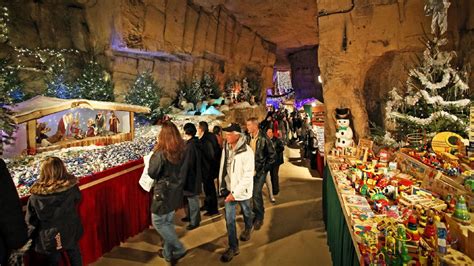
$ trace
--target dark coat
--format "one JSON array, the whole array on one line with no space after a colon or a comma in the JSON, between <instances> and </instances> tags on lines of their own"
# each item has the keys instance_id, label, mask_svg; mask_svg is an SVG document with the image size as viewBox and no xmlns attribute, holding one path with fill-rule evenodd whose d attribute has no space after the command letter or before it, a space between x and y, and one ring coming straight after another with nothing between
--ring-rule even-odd
<instances>
[{"instance_id":1,"label":"dark coat","mask_svg":"<svg viewBox=\"0 0 474 266\"><path fill-rule=\"evenodd\" d=\"M272 167L276 161L276 153L272 143L270 139L262 132L264 131L259 131L257 138L256 148L255 153L255 167L256 175L259 176L265 175ZM247 135L247 144L251 147L250 143L251 139L250 135Z\"/></svg>"},{"instance_id":2,"label":"dark coat","mask_svg":"<svg viewBox=\"0 0 474 266\"><path fill-rule=\"evenodd\" d=\"M216 167L220 164L221 149L218 143L217 138L215 135L209 132L205 132L200 139L200 145L202 153L202 178L205 179L211 178L214 179L218 177L219 171L219 167Z\"/></svg>"},{"instance_id":3,"label":"dark coat","mask_svg":"<svg viewBox=\"0 0 474 266\"><path fill-rule=\"evenodd\" d=\"M276 165L280 165L284 163L283 153L284 151L284 145L282 141L279 138L273 137L271 140L273 144L276 154L276 162L275 160Z\"/></svg>"},{"instance_id":4,"label":"dark coat","mask_svg":"<svg viewBox=\"0 0 474 266\"><path fill-rule=\"evenodd\" d=\"M21 205L16 188L4 161L0 158L0 265L6 265L6 261L8 257L9 250L21 248L25 244L28 238L27 232L27 228L22 211Z\"/></svg>"},{"instance_id":5,"label":"dark coat","mask_svg":"<svg viewBox=\"0 0 474 266\"><path fill-rule=\"evenodd\" d=\"M30 191L31 195L27 205L26 221L30 227L30 233L33 240L33 244L36 252L44 254L49 254L55 252L60 249L68 249L73 248L77 244L83 233L83 229L77 209L77 205L81 199L81 194L79 190L77 177L70 177L70 178L56 182L52 184L48 184L38 181L33 185Z\"/></svg>"},{"instance_id":6,"label":"dark coat","mask_svg":"<svg viewBox=\"0 0 474 266\"><path fill-rule=\"evenodd\" d=\"M156 181L153 188L153 197L151 207L151 212L155 214L161 215L169 213L180 207L182 202L183 194L184 178L180 175L181 167L181 161L177 164L173 164L167 160L161 151L155 151L150 159L149 169L148 172L150 177Z\"/></svg>"},{"instance_id":7,"label":"dark coat","mask_svg":"<svg viewBox=\"0 0 474 266\"><path fill-rule=\"evenodd\" d=\"M181 169L181 176L185 179L184 188L184 193L191 195L197 195L201 193L202 183L202 174L201 159L202 157L199 145L199 141L197 137L194 137L186 141L186 146Z\"/></svg>"}]
</instances>

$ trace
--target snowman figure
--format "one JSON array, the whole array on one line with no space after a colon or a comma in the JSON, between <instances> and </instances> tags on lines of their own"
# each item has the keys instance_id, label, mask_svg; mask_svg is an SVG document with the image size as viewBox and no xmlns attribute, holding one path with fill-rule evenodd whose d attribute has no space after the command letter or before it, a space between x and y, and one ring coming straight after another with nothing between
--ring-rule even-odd
<instances>
[{"instance_id":1,"label":"snowman figure","mask_svg":"<svg viewBox=\"0 0 474 266\"><path fill-rule=\"evenodd\" d=\"M353 145L353 132L350 126L350 110L347 108L337 108L336 111L336 124L337 128L336 133L336 138L337 138L335 146L338 148L342 148L343 149L347 147L352 147Z\"/></svg>"}]
</instances>

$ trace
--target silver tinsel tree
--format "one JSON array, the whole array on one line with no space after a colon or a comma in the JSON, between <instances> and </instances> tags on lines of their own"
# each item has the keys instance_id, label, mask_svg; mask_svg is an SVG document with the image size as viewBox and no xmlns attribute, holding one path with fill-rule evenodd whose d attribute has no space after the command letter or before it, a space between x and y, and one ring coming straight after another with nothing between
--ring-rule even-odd
<instances>
[{"instance_id":1,"label":"silver tinsel tree","mask_svg":"<svg viewBox=\"0 0 474 266\"><path fill-rule=\"evenodd\" d=\"M469 98L469 88L467 84L468 73L466 69L459 69L451 65L451 61L456 55L454 51L443 51L442 47L448 43L447 39L443 37L447 28L447 9L450 4L448 0L428 0L425 8L426 14L432 16L431 32L433 37L426 40L426 48L418 66L410 70L404 93L400 95L395 87L390 93L386 108L387 122L394 122L394 130L399 139L408 134L423 131L430 135L444 131L451 131L467 137L469 109L471 102Z\"/></svg>"}]
</instances>

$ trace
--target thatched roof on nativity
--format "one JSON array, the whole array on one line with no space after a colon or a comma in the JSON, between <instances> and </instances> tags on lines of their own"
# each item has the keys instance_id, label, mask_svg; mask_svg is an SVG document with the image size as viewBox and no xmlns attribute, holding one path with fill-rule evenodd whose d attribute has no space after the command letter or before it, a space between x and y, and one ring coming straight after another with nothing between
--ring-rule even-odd
<instances>
[{"instance_id":1,"label":"thatched roof on nativity","mask_svg":"<svg viewBox=\"0 0 474 266\"><path fill-rule=\"evenodd\" d=\"M42 96L37 96L29 100L19 103L12 107L12 111L14 112L13 120L18 124L43 117L48 115L66 110L77 108L85 108L101 110L121 111L125 111L137 113L149 113L151 108L121 103L98 101L82 99L64 99Z\"/></svg>"}]
</instances>

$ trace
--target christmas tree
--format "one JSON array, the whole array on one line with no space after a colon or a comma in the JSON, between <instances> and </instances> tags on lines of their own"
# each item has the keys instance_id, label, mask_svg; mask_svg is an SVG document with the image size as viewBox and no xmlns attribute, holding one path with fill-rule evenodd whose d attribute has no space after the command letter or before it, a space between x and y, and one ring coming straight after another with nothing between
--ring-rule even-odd
<instances>
[{"instance_id":1,"label":"christmas tree","mask_svg":"<svg viewBox=\"0 0 474 266\"><path fill-rule=\"evenodd\" d=\"M425 41L426 48L418 66L409 71L409 77L406 83L406 91L400 95L395 87L390 93L386 108L387 121L394 123L392 127L396 133L396 138L400 139L408 134L423 131L429 136L437 132L448 131L455 132L465 137L467 136L470 99L468 98L469 90L467 83L467 71L454 68L450 63L456 54L452 51L442 51L442 47L446 45L448 41L443 37L447 28L447 10L449 6L449 1L429 1L425 8L427 15L432 15L432 24L431 30L433 37Z\"/></svg>"},{"instance_id":2,"label":"christmas tree","mask_svg":"<svg viewBox=\"0 0 474 266\"><path fill-rule=\"evenodd\" d=\"M7 58L2 58L0 61L0 92L3 97L10 99L11 103L16 103L21 102L27 99L28 95L24 91L24 84L20 79L18 73L18 69L10 64L10 60Z\"/></svg>"},{"instance_id":3,"label":"christmas tree","mask_svg":"<svg viewBox=\"0 0 474 266\"><path fill-rule=\"evenodd\" d=\"M66 81L66 76L67 76L65 68L60 65L53 64L46 73L45 78L46 87L45 96L61 98L62 99L69 99L80 98L83 96L79 94L81 93L74 91L77 87L70 84Z\"/></svg>"},{"instance_id":4,"label":"christmas tree","mask_svg":"<svg viewBox=\"0 0 474 266\"><path fill-rule=\"evenodd\" d=\"M200 84L203 92L206 99L210 99L214 98L215 99L221 97L222 94L216 81L214 75L210 74L206 72L203 76L203 77Z\"/></svg>"},{"instance_id":5,"label":"christmas tree","mask_svg":"<svg viewBox=\"0 0 474 266\"><path fill-rule=\"evenodd\" d=\"M242 81L241 91L240 92L237 97L237 99L239 102L250 101L251 96L251 92L249 87L248 85L247 78L244 78Z\"/></svg>"},{"instance_id":6,"label":"christmas tree","mask_svg":"<svg viewBox=\"0 0 474 266\"><path fill-rule=\"evenodd\" d=\"M13 105L14 101L11 96L11 83L16 79L12 79L14 72L12 69L7 68L7 59L1 59L0 62L0 155L3 154L3 149L4 145L12 143L14 139L13 134L16 130L16 126L11 117L12 113L10 109L9 105ZM17 82L13 82L14 85Z\"/></svg>"},{"instance_id":7,"label":"christmas tree","mask_svg":"<svg viewBox=\"0 0 474 266\"><path fill-rule=\"evenodd\" d=\"M245 68L245 72L246 82L247 80L250 95L248 97L248 101L250 101L250 96L255 96L255 101L258 102L261 100L261 96L263 80L262 81L261 73L258 69L250 67Z\"/></svg>"},{"instance_id":8,"label":"christmas tree","mask_svg":"<svg viewBox=\"0 0 474 266\"><path fill-rule=\"evenodd\" d=\"M90 60L86 65L81 76L79 78L77 82L74 94L82 98L93 100L106 101L114 101L114 96L113 85L110 79L110 75L106 72L104 68L98 64L95 60Z\"/></svg>"},{"instance_id":9,"label":"christmas tree","mask_svg":"<svg viewBox=\"0 0 474 266\"><path fill-rule=\"evenodd\" d=\"M154 121L160 118L163 114L163 109L159 106L161 95L162 90L152 76L150 72L145 72L139 74L131 86L125 98L125 102L132 104L149 107L151 109L151 113L147 117L149 120Z\"/></svg>"},{"instance_id":10,"label":"christmas tree","mask_svg":"<svg viewBox=\"0 0 474 266\"><path fill-rule=\"evenodd\" d=\"M5 105L6 103L2 102L4 103L0 103L0 155L4 154L3 153L4 148L3 148L5 144L10 144L14 141L14 137L13 135L16 130L16 125L12 119L11 117L12 113L10 109L6 106ZM2 101L4 100L3 98Z\"/></svg>"},{"instance_id":11,"label":"christmas tree","mask_svg":"<svg viewBox=\"0 0 474 266\"><path fill-rule=\"evenodd\" d=\"M197 103L205 98L205 95L201 86L201 80L196 76L195 75L191 83L192 84L190 84L185 81L183 81L179 82L179 86L180 90L179 95L188 101L194 104L194 106L197 106Z\"/></svg>"}]
</instances>

